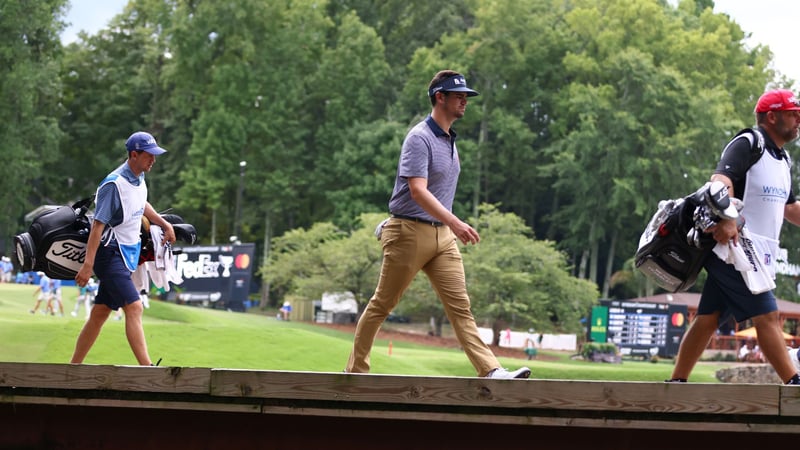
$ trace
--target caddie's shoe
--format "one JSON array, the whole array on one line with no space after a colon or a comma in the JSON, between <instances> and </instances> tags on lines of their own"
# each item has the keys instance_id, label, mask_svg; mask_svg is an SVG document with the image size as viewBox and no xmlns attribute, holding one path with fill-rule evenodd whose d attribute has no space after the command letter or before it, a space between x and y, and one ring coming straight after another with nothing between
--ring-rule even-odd
<instances>
[{"instance_id":1,"label":"caddie's shoe","mask_svg":"<svg viewBox=\"0 0 800 450\"><path fill-rule=\"evenodd\" d=\"M687 381L687 379L679 378L671 378L673 379L668 379L663 382L667 383L686 383Z\"/></svg>"},{"instance_id":2,"label":"caddie's shoe","mask_svg":"<svg viewBox=\"0 0 800 450\"><path fill-rule=\"evenodd\" d=\"M504 368L498 368L491 371L486 375L486 378L497 379L518 379L516 378L524 379L529 377L531 372L529 368L523 367L514 371L509 371Z\"/></svg>"},{"instance_id":3,"label":"caddie's shoe","mask_svg":"<svg viewBox=\"0 0 800 450\"><path fill-rule=\"evenodd\" d=\"M800 358L799 360L800 355L797 348L791 348L793 349L789 349L789 356L796 370L800 373Z\"/></svg>"}]
</instances>

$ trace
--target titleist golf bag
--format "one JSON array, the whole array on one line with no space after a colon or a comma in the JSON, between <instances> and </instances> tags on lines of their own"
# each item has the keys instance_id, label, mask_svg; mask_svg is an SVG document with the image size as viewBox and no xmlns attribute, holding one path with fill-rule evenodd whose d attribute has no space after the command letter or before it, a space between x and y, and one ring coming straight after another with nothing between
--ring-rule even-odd
<instances>
[{"instance_id":1,"label":"titleist golf bag","mask_svg":"<svg viewBox=\"0 0 800 450\"><path fill-rule=\"evenodd\" d=\"M85 259L87 242L91 227L92 217L88 208L94 200L94 195L69 206L61 206L38 215L31 224L28 231L14 237L17 259L22 271L42 271L51 278L65 280L74 279ZM172 214L163 214L163 218L172 224L177 239L193 245L196 241L196 232L194 226L183 222L182 217ZM142 220L140 263L152 257L153 245L149 228L149 222Z\"/></svg>"},{"instance_id":2,"label":"titleist golf bag","mask_svg":"<svg viewBox=\"0 0 800 450\"><path fill-rule=\"evenodd\" d=\"M94 195L69 206L62 206L44 212L36 217L30 225L28 232L20 234L14 237L17 258L23 272L32 271L42 271L50 277L56 279L73 279L83 263L85 256L85 248L90 229L91 219L87 214L89 205L94 201Z\"/></svg>"},{"instance_id":3,"label":"titleist golf bag","mask_svg":"<svg viewBox=\"0 0 800 450\"><path fill-rule=\"evenodd\" d=\"M683 198L659 201L657 210L640 237L638 249L635 255L635 265L639 270L660 287L670 292L685 291L693 285L706 259L717 243L706 230L723 219L732 219L743 220L738 213L743 205L738 199L731 199L723 183L716 181L708 183L695 192Z\"/></svg>"}]
</instances>

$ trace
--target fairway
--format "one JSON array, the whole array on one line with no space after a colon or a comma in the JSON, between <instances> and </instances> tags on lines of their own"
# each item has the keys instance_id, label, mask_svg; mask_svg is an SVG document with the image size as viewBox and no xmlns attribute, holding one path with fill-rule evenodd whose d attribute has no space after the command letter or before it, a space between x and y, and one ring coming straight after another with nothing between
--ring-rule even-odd
<instances>
[{"instance_id":1,"label":"fairway","mask_svg":"<svg viewBox=\"0 0 800 450\"><path fill-rule=\"evenodd\" d=\"M281 321L272 316L238 313L179 305L151 299L151 307L144 312L144 326L151 358L166 366L325 372L342 372L352 345L352 334L314 325L310 323ZM82 309L78 317L72 317L69 313L74 307L78 291L76 287L64 287L63 292L65 317L28 313L35 301L33 285L0 284L0 361L14 362L65 363L69 361L78 334L84 322ZM525 359L500 358L501 364L510 368L528 365L532 370L532 378L576 380L658 381L669 378L673 361L662 361L656 364L637 361L626 361L622 364L593 363L570 360L568 354L555 352L552 359L529 361ZM371 355L372 373L383 374L475 377L475 372L462 351L394 341L389 354L389 341L378 339ZM112 315L86 359L85 364L133 365L137 363L125 339L124 321L114 321ZM703 382L717 382L714 374L717 369L725 367L725 363L699 363L690 381Z\"/></svg>"}]
</instances>

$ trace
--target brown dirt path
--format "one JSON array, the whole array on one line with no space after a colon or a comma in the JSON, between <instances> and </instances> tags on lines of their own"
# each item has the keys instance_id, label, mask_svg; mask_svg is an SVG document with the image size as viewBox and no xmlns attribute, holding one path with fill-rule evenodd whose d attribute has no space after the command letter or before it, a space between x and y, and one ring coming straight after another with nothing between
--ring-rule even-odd
<instances>
[{"instance_id":1,"label":"brown dirt path","mask_svg":"<svg viewBox=\"0 0 800 450\"><path fill-rule=\"evenodd\" d=\"M438 337L418 332L406 331L401 331L393 327L384 325L377 335L377 339L407 342L416 344L448 348L461 348L456 338L452 337ZM489 346L496 356L523 359L527 359L527 357L521 349L510 348L494 346ZM344 332L353 334L355 330L355 324L337 324L315 323L315 325L338 330ZM539 355L536 360L556 360L557 358L546 355Z\"/></svg>"}]
</instances>

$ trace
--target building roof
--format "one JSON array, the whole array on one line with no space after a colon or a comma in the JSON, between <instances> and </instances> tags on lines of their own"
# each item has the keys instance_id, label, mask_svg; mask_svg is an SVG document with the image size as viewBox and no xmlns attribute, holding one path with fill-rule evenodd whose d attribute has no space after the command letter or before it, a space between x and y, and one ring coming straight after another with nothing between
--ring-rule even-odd
<instances>
[{"instance_id":1,"label":"building roof","mask_svg":"<svg viewBox=\"0 0 800 450\"><path fill-rule=\"evenodd\" d=\"M686 305L690 311L696 311L700 298L700 293L680 292L682 293L667 293L630 299L631 301L635 301L653 303L669 304ZM780 314L786 317L800 319L800 303L796 303L780 299L777 299L777 303Z\"/></svg>"}]
</instances>

